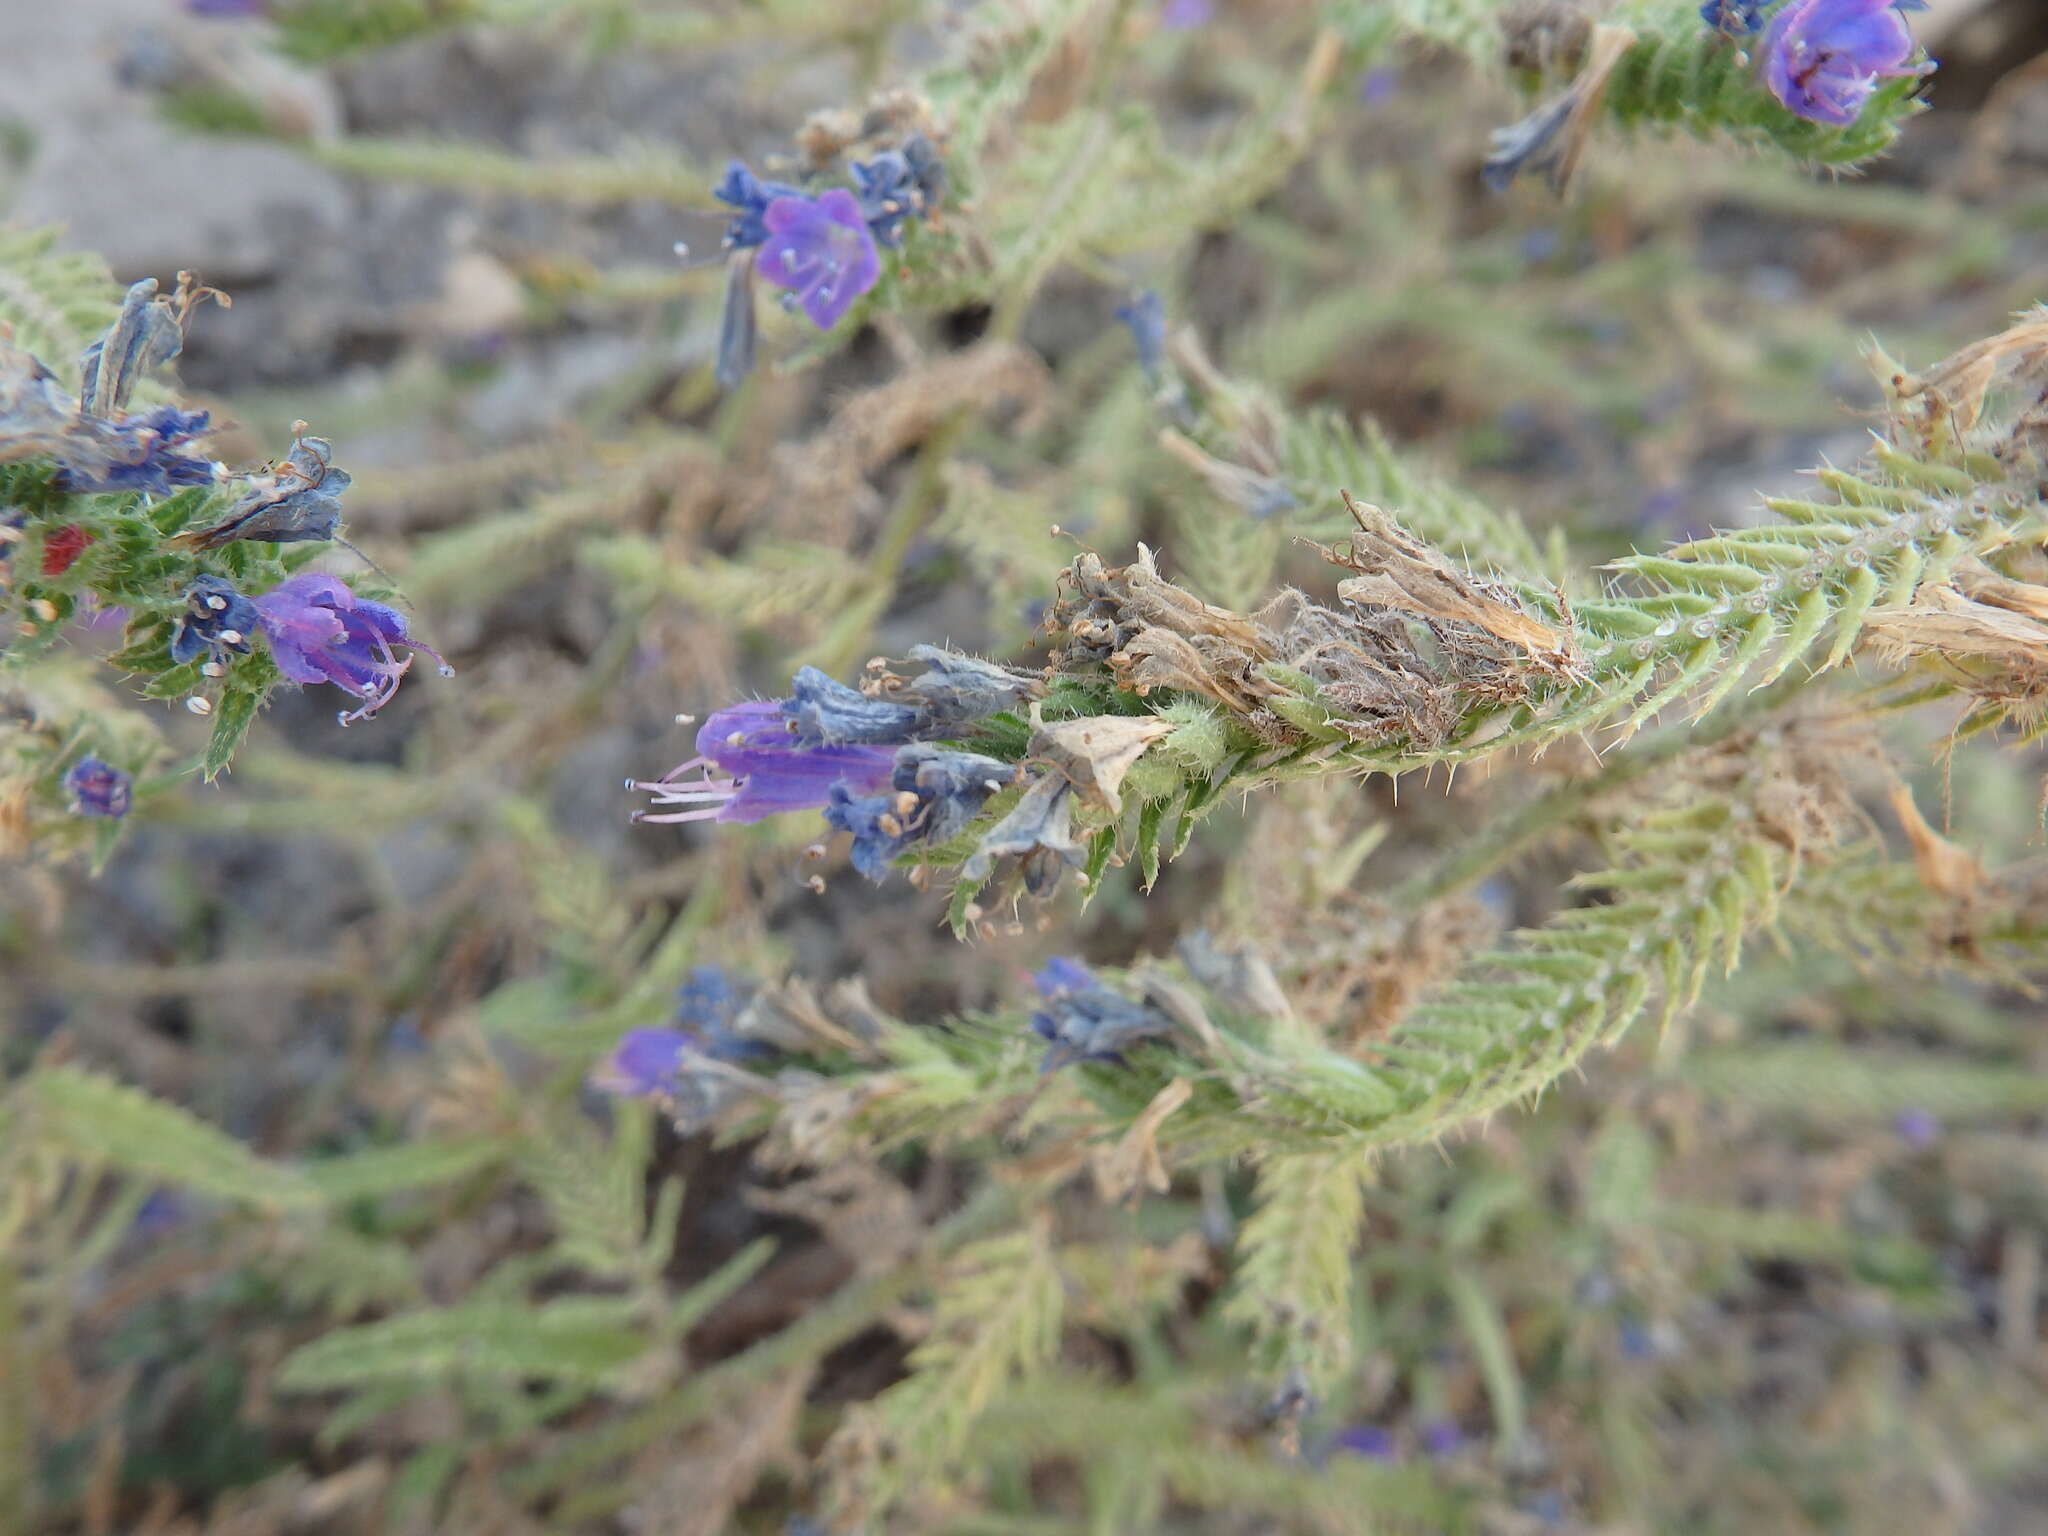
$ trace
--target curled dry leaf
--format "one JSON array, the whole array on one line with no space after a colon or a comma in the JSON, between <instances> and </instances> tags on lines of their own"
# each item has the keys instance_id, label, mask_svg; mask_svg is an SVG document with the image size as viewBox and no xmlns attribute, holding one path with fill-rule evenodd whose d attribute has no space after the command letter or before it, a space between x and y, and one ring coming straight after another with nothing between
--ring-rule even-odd
<instances>
[{"instance_id":1,"label":"curled dry leaf","mask_svg":"<svg viewBox=\"0 0 2048 1536\"><path fill-rule=\"evenodd\" d=\"M1987 871L1976 856L1937 832L1921 814L1910 788L1901 780L1891 786L1890 802L1909 841L1922 883L1935 893L1957 901L1967 900L1982 891L1988 881Z\"/></svg>"},{"instance_id":2,"label":"curled dry leaf","mask_svg":"<svg viewBox=\"0 0 2048 1536\"><path fill-rule=\"evenodd\" d=\"M2048 310L2036 309L2020 315L2014 324L1998 335L1970 344L1920 375L1909 372L1875 352L1872 358L1886 374L1893 398L1906 409L1904 415L1929 437L1945 423L1964 433L1975 427L1982 415L1987 393L1998 380L2009 377L2024 385L2048 381Z\"/></svg>"},{"instance_id":3,"label":"curled dry leaf","mask_svg":"<svg viewBox=\"0 0 2048 1536\"><path fill-rule=\"evenodd\" d=\"M1150 746L1172 733L1173 723L1156 716L1097 716L1061 722L1038 728L1029 745L1029 758L1050 765L1070 782L1083 803L1116 814L1121 812L1120 786L1132 766Z\"/></svg>"},{"instance_id":4,"label":"curled dry leaf","mask_svg":"<svg viewBox=\"0 0 2048 1536\"><path fill-rule=\"evenodd\" d=\"M1527 614L1507 589L1460 574L1440 554L1410 537L1382 510L1342 493L1358 526L1348 555L1326 551L1326 558L1362 574L1339 583L1339 596L1348 602L1412 612L1431 620L1472 625L1527 652L1530 660L1549 670L1564 670L1577 664L1570 634Z\"/></svg>"},{"instance_id":5,"label":"curled dry leaf","mask_svg":"<svg viewBox=\"0 0 2048 1536\"><path fill-rule=\"evenodd\" d=\"M1192 1083L1177 1077L1162 1087L1116 1145L1097 1149L1090 1165L1097 1194L1106 1202L1119 1203L1134 1199L1142 1187L1163 1194L1170 1186L1170 1176L1158 1152L1157 1137L1165 1121L1193 1095Z\"/></svg>"},{"instance_id":6,"label":"curled dry leaf","mask_svg":"<svg viewBox=\"0 0 2048 1536\"><path fill-rule=\"evenodd\" d=\"M1932 654L1988 658L2005 663L2048 664L2048 626L2009 606L1997 606L1968 597L1954 587L1922 585L1907 605L1872 609L1866 620L1866 631L1878 652L1901 658Z\"/></svg>"}]
</instances>

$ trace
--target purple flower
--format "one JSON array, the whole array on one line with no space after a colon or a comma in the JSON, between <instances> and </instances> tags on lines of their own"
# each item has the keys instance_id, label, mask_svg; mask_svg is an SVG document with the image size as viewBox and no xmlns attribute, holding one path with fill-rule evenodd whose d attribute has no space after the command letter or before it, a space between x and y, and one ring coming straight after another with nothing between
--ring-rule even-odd
<instances>
[{"instance_id":1,"label":"purple flower","mask_svg":"<svg viewBox=\"0 0 2048 1536\"><path fill-rule=\"evenodd\" d=\"M590 1083L603 1090L626 1097L655 1097L668 1093L694 1043L688 1033L668 1028L641 1028L627 1031L605 1061L591 1074Z\"/></svg>"},{"instance_id":2,"label":"purple flower","mask_svg":"<svg viewBox=\"0 0 2048 1536\"><path fill-rule=\"evenodd\" d=\"M1894 1132L1905 1145L1922 1150L1934 1144L1941 1136L1941 1127L1937 1118L1924 1108L1910 1108L1900 1112L1894 1120Z\"/></svg>"},{"instance_id":3,"label":"purple flower","mask_svg":"<svg viewBox=\"0 0 2048 1536\"><path fill-rule=\"evenodd\" d=\"M203 573L194 579L185 594L187 612L181 617L169 650L173 664L182 665L205 653L208 658L201 668L208 676L219 676L227 664L226 652L249 654L249 638L259 626L258 607L223 578Z\"/></svg>"},{"instance_id":4,"label":"purple flower","mask_svg":"<svg viewBox=\"0 0 2048 1536\"><path fill-rule=\"evenodd\" d=\"M723 1058L709 1054L689 1032L669 1028L642 1028L626 1031L612 1052L588 1075L591 1087L623 1097L655 1100L681 1131L693 1131L711 1122L720 1111L746 1094L755 1080Z\"/></svg>"},{"instance_id":5,"label":"purple flower","mask_svg":"<svg viewBox=\"0 0 2048 1536\"><path fill-rule=\"evenodd\" d=\"M1921 72L1904 64L1914 51L1913 37L1899 9L1919 7L1907 0L1791 0L1773 17L1763 45L1761 66L1764 84L1791 112L1813 121L1842 127L1854 123L1881 80Z\"/></svg>"},{"instance_id":6,"label":"purple flower","mask_svg":"<svg viewBox=\"0 0 2048 1536\"><path fill-rule=\"evenodd\" d=\"M1159 14L1160 25L1170 30L1189 30L1201 28L1214 18L1214 0L1165 0Z\"/></svg>"},{"instance_id":7,"label":"purple flower","mask_svg":"<svg viewBox=\"0 0 2048 1536\"><path fill-rule=\"evenodd\" d=\"M832 187L815 200L799 196L779 196L768 203L763 219L766 234L755 260L758 274L771 285L790 290L793 299L820 330L831 330L857 298L873 287L880 275L880 262L873 236L852 191Z\"/></svg>"},{"instance_id":8,"label":"purple flower","mask_svg":"<svg viewBox=\"0 0 2048 1536\"><path fill-rule=\"evenodd\" d=\"M132 806L132 780L130 775L92 755L75 762L62 781L72 798L71 808L74 814L87 817L117 819L125 816Z\"/></svg>"},{"instance_id":9,"label":"purple flower","mask_svg":"<svg viewBox=\"0 0 2048 1536\"><path fill-rule=\"evenodd\" d=\"M185 0L185 8L188 14L202 17L225 18L255 18L263 16L268 9L268 0Z\"/></svg>"},{"instance_id":10,"label":"purple flower","mask_svg":"<svg viewBox=\"0 0 2048 1536\"><path fill-rule=\"evenodd\" d=\"M1457 1454L1464 1444L1464 1436L1456 1420L1446 1418L1429 1421L1422 1429L1420 1438L1425 1453L1433 1459L1446 1459Z\"/></svg>"},{"instance_id":11,"label":"purple flower","mask_svg":"<svg viewBox=\"0 0 2048 1536\"><path fill-rule=\"evenodd\" d=\"M1398 92L1400 84L1400 72L1395 68L1381 67L1366 72L1359 82L1358 98L1363 104L1376 105L1388 101Z\"/></svg>"},{"instance_id":12,"label":"purple flower","mask_svg":"<svg viewBox=\"0 0 2048 1536\"><path fill-rule=\"evenodd\" d=\"M435 659L443 676L453 676L453 670L435 651L408 636L405 617L385 605L362 599L337 578L318 573L305 573L290 578L254 601L260 621L280 671L295 684L330 682L365 701L359 709L338 716L343 726L376 713L394 696L413 658L398 658L393 647L424 651Z\"/></svg>"},{"instance_id":13,"label":"purple flower","mask_svg":"<svg viewBox=\"0 0 2048 1536\"><path fill-rule=\"evenodd\" d=\"M654 782L629 780L627 788L652 792L656 805L689 807L661 814L635 813L635 820L672 823L711 819L749 824L782 811L823 808L839 783L866 794L887 784L896 763L893 749L868 745L807 745L798 738L796 723L777 701L749 701L717 711L704 722L696 737L697 755Z\"/></svg>"},{"instance_id":14,"label":"purple flower","mask_svg":"<svg viewBox=\"0 0 2048 1536\"><path fill-rule=\"evenodd\" d=\"M1332 1453L1343 1453L1391 1463L1399 1457L1393 1436L1386 1429L1370 1425L1358 1425L1340 1431L1333 1439L1329 1448Z\"/></svg>"}]
</instances>

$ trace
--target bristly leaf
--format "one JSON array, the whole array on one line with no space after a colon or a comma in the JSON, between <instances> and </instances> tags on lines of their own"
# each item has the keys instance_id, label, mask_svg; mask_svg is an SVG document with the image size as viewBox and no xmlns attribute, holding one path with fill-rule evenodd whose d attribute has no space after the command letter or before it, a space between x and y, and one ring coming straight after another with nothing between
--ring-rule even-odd
<instances>
[{"instance_id":1,"label":"bristly leaf","mask_svg":"<svg viewBox=\"0 0 2048 1536\"><path fill-rule=\"evenodd\" d=\"M109 1168L240 1203L279 1209L309 1208L321 1204L322 1193L299 1169L261 1159L235 1140L181 1108L100 1075L70 1067L44 1067L33 1072L17 1089L36 1136L50 1139L81 1164Z\"/></svg>"}]
</instances>

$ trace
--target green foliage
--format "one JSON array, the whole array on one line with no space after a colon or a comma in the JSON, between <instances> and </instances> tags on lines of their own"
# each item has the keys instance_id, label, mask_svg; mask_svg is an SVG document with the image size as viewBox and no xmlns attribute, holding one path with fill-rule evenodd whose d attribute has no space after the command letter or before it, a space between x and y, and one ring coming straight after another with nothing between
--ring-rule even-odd
<instances>
[{"instance_id":1,"label":"green foliage","mask_svg":"<svg viewBox=\"0 0 2048 1536\"><path fill-rule=\"evenodd\" d=\"M10 331L13 345L42 359L68 383L76 378L75 362L90 340L112 320L117 306L112 277L103 260L89 254L59 250L59 231L53 228L0 229L0 335Z\"/></svg>"},{"instance_id":2,"label":"green foliage","mask_svg":"<svg viewBox=\"0 0 2048 1536\"><path fill-rule=\"evenodd\" d=\"M295 1352L280 1368L279 1385L300 1392L397 1385L411 1391L452 1380L513 1386L528 1379L596 1386L612 1381L646 1351L646 1338L633 1323L630 1302L608 1298L576 1297L532 1305L471 1303L460 1307L414 1311L380 1322L333 1330Z\"/></svg>"},{"instance_id":3,"label":"green foliage","mask_svg":"<svg viewBox=\"0 0 2048 1536\"><path fill-rule=\"evenodd\" d=\"M1357 1151L1348 1150L1275 1157L1258 1170L1259 1206L1239 1233L1239 1292L1230 1303L1229 1314L1266 1345L1266 1367L1275 1377L1297 1370L1318 1384L1338 1379L1348 1362L1352 1308L1352 1252L1363 1220L1366 1174Z\"/></svg>"},{"instance_id":4,"label":"green foliage","mask_svg":"<svg viewBox=\"0 0 2048 1536\"><path fill-rule=\"evenodd\" d=\"M298 1169L259 1158L236 1141L177 1106L94 1073L68 1067L41 1067L13 1087L20 1124L13 1130L79 1164L175 1184L202 1193L274 1211L317 1205L320 1192Z\"/></svg>"}]
</instances>

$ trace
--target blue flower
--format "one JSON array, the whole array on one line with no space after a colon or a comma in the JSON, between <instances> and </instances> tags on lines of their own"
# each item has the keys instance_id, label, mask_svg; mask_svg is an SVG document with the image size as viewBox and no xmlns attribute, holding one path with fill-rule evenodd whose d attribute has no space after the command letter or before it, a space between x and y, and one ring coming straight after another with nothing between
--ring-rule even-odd
<instances>
[{"instance_id":1,"label":"blue flower","mask_svg":"<svg viewBox=\"0 0 2048 1536\"><path fill-rule=\"evenodd\" d=\"M1454 1419L1442 1418L1433 1420L1423 1426L1420 1437L1425 1453L1433 1459L1447 1459L1457 1454L1464 1446L1464 1434Z\"/></svg>"},{"instance_id":2,"label":"blue flower","mask_svg":"<svg viewBox=\"0 0 2048 1536\"><path fill-rule=\"evenodd\" d=\"M75 763L65 775L63 783L72 800L71 808L74 814L87 817L117 819L125 816L131 808L133 793L131 775L94 756L86 756Z\"/></svg>"},{"instance_id":3,"label":"blue flower","mask_svg":"<svg viewBox=\"0 0 2048 1536\"><path fill-rule=\"evenodd\" d=\"M1908 1108L1897 1115L1894 1121L1895 1134L1908 1146L1923 1149L1932 1145L1941 1137L1940 1121L1930 1112L1923 1108Z\"/></svg>"},{"instance_id":4,"label":"blue flower","mask_svg":"<svg viewBox=\"0 0 2048 1536\"><path fill-rule=\"evenodd\" d=\"M1158 291L1148 290L1138 294L1115 310L1115 318L1126 326L1132 334L1140 367L1155 390L1163 385L1167 329L1164 303Z\"/></svg>"},{"instance_id":5,"label":"blue flower","mask_svg":"<svg viewBox=\"0 0 2048 1536\"><path fill-rule=\"evenodd\" d=\"M772 1056L774 1047L739 1032L733 1027L745 1001L744 994L721 967L707 964L694 967L678 989L674 1026L690 1038L695 1049L711 1059L735 1063Z\"/></svg>"},{"instance_id":6,"label":"blue flower","mask_svg":"<svg viewBox=\"0 0 2048 1536\"><path fill-rule=\"evenodd\" d=\"M1072 783L1060 773L1046 773L1030 786L1012 809L988 831L962 865L962 878L977 884L990 878L997 860L1012 855L1018 856L1026 889L1033 895L1045 895L1055 888L1065 868L1084 865L1087 855L1071 834Z\"/></svg>"},{"instance_id":7,"label":"blue flower","mask_svg":"<svg viewBox=\"0 0 2048 1536\"><path fill-rule=\"evenodd\" d=\"M181 617L169 650L173 664L182 665L205 653L209 658L201 668L208 676L219 676L226 666L225 652L250 653L249 639L258 628L259 614L256 605L223 578L203 573L195 578L184 595L188 610Z\"/></svg>"},{"instance_id":8,"label":"blue flower","mask_svg":"<svg viewBox=\"0 0 2048 1536\"><path fill-rule=\"evenodd\" d=\"M1032 975L1032 982L1042 997L1053 998L1068 993L1099 987L1100 983L1090 968L1078 960L1068 957L1054 957Z\"/></svg>"},{"instance_id":9,"label":"blue flower","mask_svg":"<svg viewBox=\"0 0 2048 1536\"><path fill-rule=\"evenodd\" d=\"M1100 983L1088 968L1075 961L1061 959L1051 962L1033 978L1047 1004L1030 1019L1033 1030L1050 1044L1040 1069L1047 1074L1071 1062L1084 1061L1123 1065L1122 1049L1142 1039L1159 1037L1170 1033L1170 1021L1146 1005L1133 1002Z\"/></svg>"},{"instance_id":10,"label":"blue flower","mask_svg":"<svg viewBox=\"0 0 2048 1536\"><path fill-rule=\"evenodd\" d=\"M1734 37L1748 36L1760 30L1763 24L1762 12L1769 0L1706 0L1699 9L1703 21L1708 27Z\"/></svg>"},{"instance_id":11,"label":"blue flower","mask_svg":"<svg viewBox=\"0 0 2048 1536\"><path fill-rule=\"evenodd\" d=\"M409 637L405 617L387 606L361 598L337 578L318 573L302 573L255 599L259 619L280 671L295 684L330 682L365 701L360 708L340 715L342 725L366 718L382 708L395 694L413 658L396 656L395 647L423 651L434 657L444 677L454 673L433 649Z\"/></svg>"},{"instance_id":12,"label":"blue flower","mask_svg":"<svg viewBox=\"0 0 2048 1536\"><path fill-rule=\"evenodd\" d=\"M898 750L888 791L870 795L854 795L843 784L834 788L824 813L829 825L853 835L852 862L858 871L876 883L885 879L894 860L917 841L944 842L964 830L991 795L1017 776L1014 765L977 754L915 743Z\"/></svg>"},{"instance_id":13,"label":"blue flower","mask_svg":"<svg viewBox=\"0 0 2048 1536\"><path fill-rule=\"evenodd\" d=\"M760 278L785 290L819 330L831 330L858 298L874 286L880 276L880 261L873 236L852 192L832 187L815 200L799 196L779 196L769 203L761 219L766 231L755 260Z\"/></svg>"},{"instance_id":14,"label":"blue flower","mask_svg":"<svg viewBox=\"0 0 2048 1536\"><path fill-rule=\"evenodd\" d=\"M294 424L298 434L286 459L264 474L250 477L248 492L232 507L222 521L206 529L180 534L175 542L188 547L215 548L236 540L253 540L278 544L333 539L341 515L340 498L353 482L348 472L332 467L333 446L325 439L303 435L305 422Z\"/></svg>"},{"instance_id":15,"label":"blue flower","mask_svg":"<svg viewBox=\"0 0 2048 1536\"><path fill-rule=\"evenodd\" d=\"M910 740L920 724L916 708L870 697L836 680L816 668L806 666L793 677L790 698L778 707L789 720L798 740L806 746L836 746L852 744L901 744Z\"/></svg>"},{"instance_id":16,"label":"blue flower","mask_svg":"<svg viewBox=\"0 0 2048 1536\"><path fill-rule=\"evenodd\" d=\"M1342 1430L1333 1437L1329 1447L1330 1452L1349 1454L1384 1462L1393 1462L1399 1458L1393 1434L1380 1427L1371 1425L1357 1425Z\"/></svg>"},{"instance_id":17,"label":"blue flower","mask_svg":"<svg viewBox=\"0 0 2048 1536\"><path fill-rule=\"evenodd\" d=\"M109 419L125 407L137 380L144 373L177 357L182 349L185 316L194 298L188 281L181 284L177 300L158 296L158 280L147 278L130 285L114 323L82 355L81 411L88 415Z\"/></svg>"},{"instance_id":18,"label":"blue flower","mask_svg":"<svg viewBox=\"0 0 2048 1536\"><path fill-rule=\"evenodd\" d=\"M762 181L742 161L732 160L722 180L713 190L712 197L737 211L728 225L723 244L729 249L760 247L768 233L765 217L769 204L780 198L802 198L801 190L785 183Z\"/></svg>"},{"instance_id":19,"label":"blue flower","mask_svg":"<svg viewBox=\"0 0 2048 1536\"><path fill-rule=\"evenodd\" d=\"M1788 110L1810 120L1836 126L1853 125L1882 79L1909 76L1923 71L1905 66L1915 44L1900 10L1921 8L1916 0L1791 0L1773 18L1763 45L1761 67L1764 84Z\"/></svg>"},{"instance_id":20,"label":"blue flower","mask_svg":"<svg viewBox=\"0 0 2048 1536\"><path fill-rule=\"evenodd\" d=\"M55 484L61 490L77 493L141 493L166 497L177 487L212 484L217 474L211 461L180 450L209 429L210 415L203 411L186 411L167 405L102 421L82 418L57 452L62 468Z\"/></svg>"},{"instance_id":21,"label":"blue flower","mask_svg":"<svg viewBox=\"0 0 2048 1536\"><path fill-rule=\"evenodd\" d=\"M861 211L875 240L887 248L896 249L901 243L901 226L906 217L924 217L944 199L945 169L930 141L920 133L909 138L900 149L883 152L868 162L852 162L850 169Z\"/></svg>"}]
</instances>

